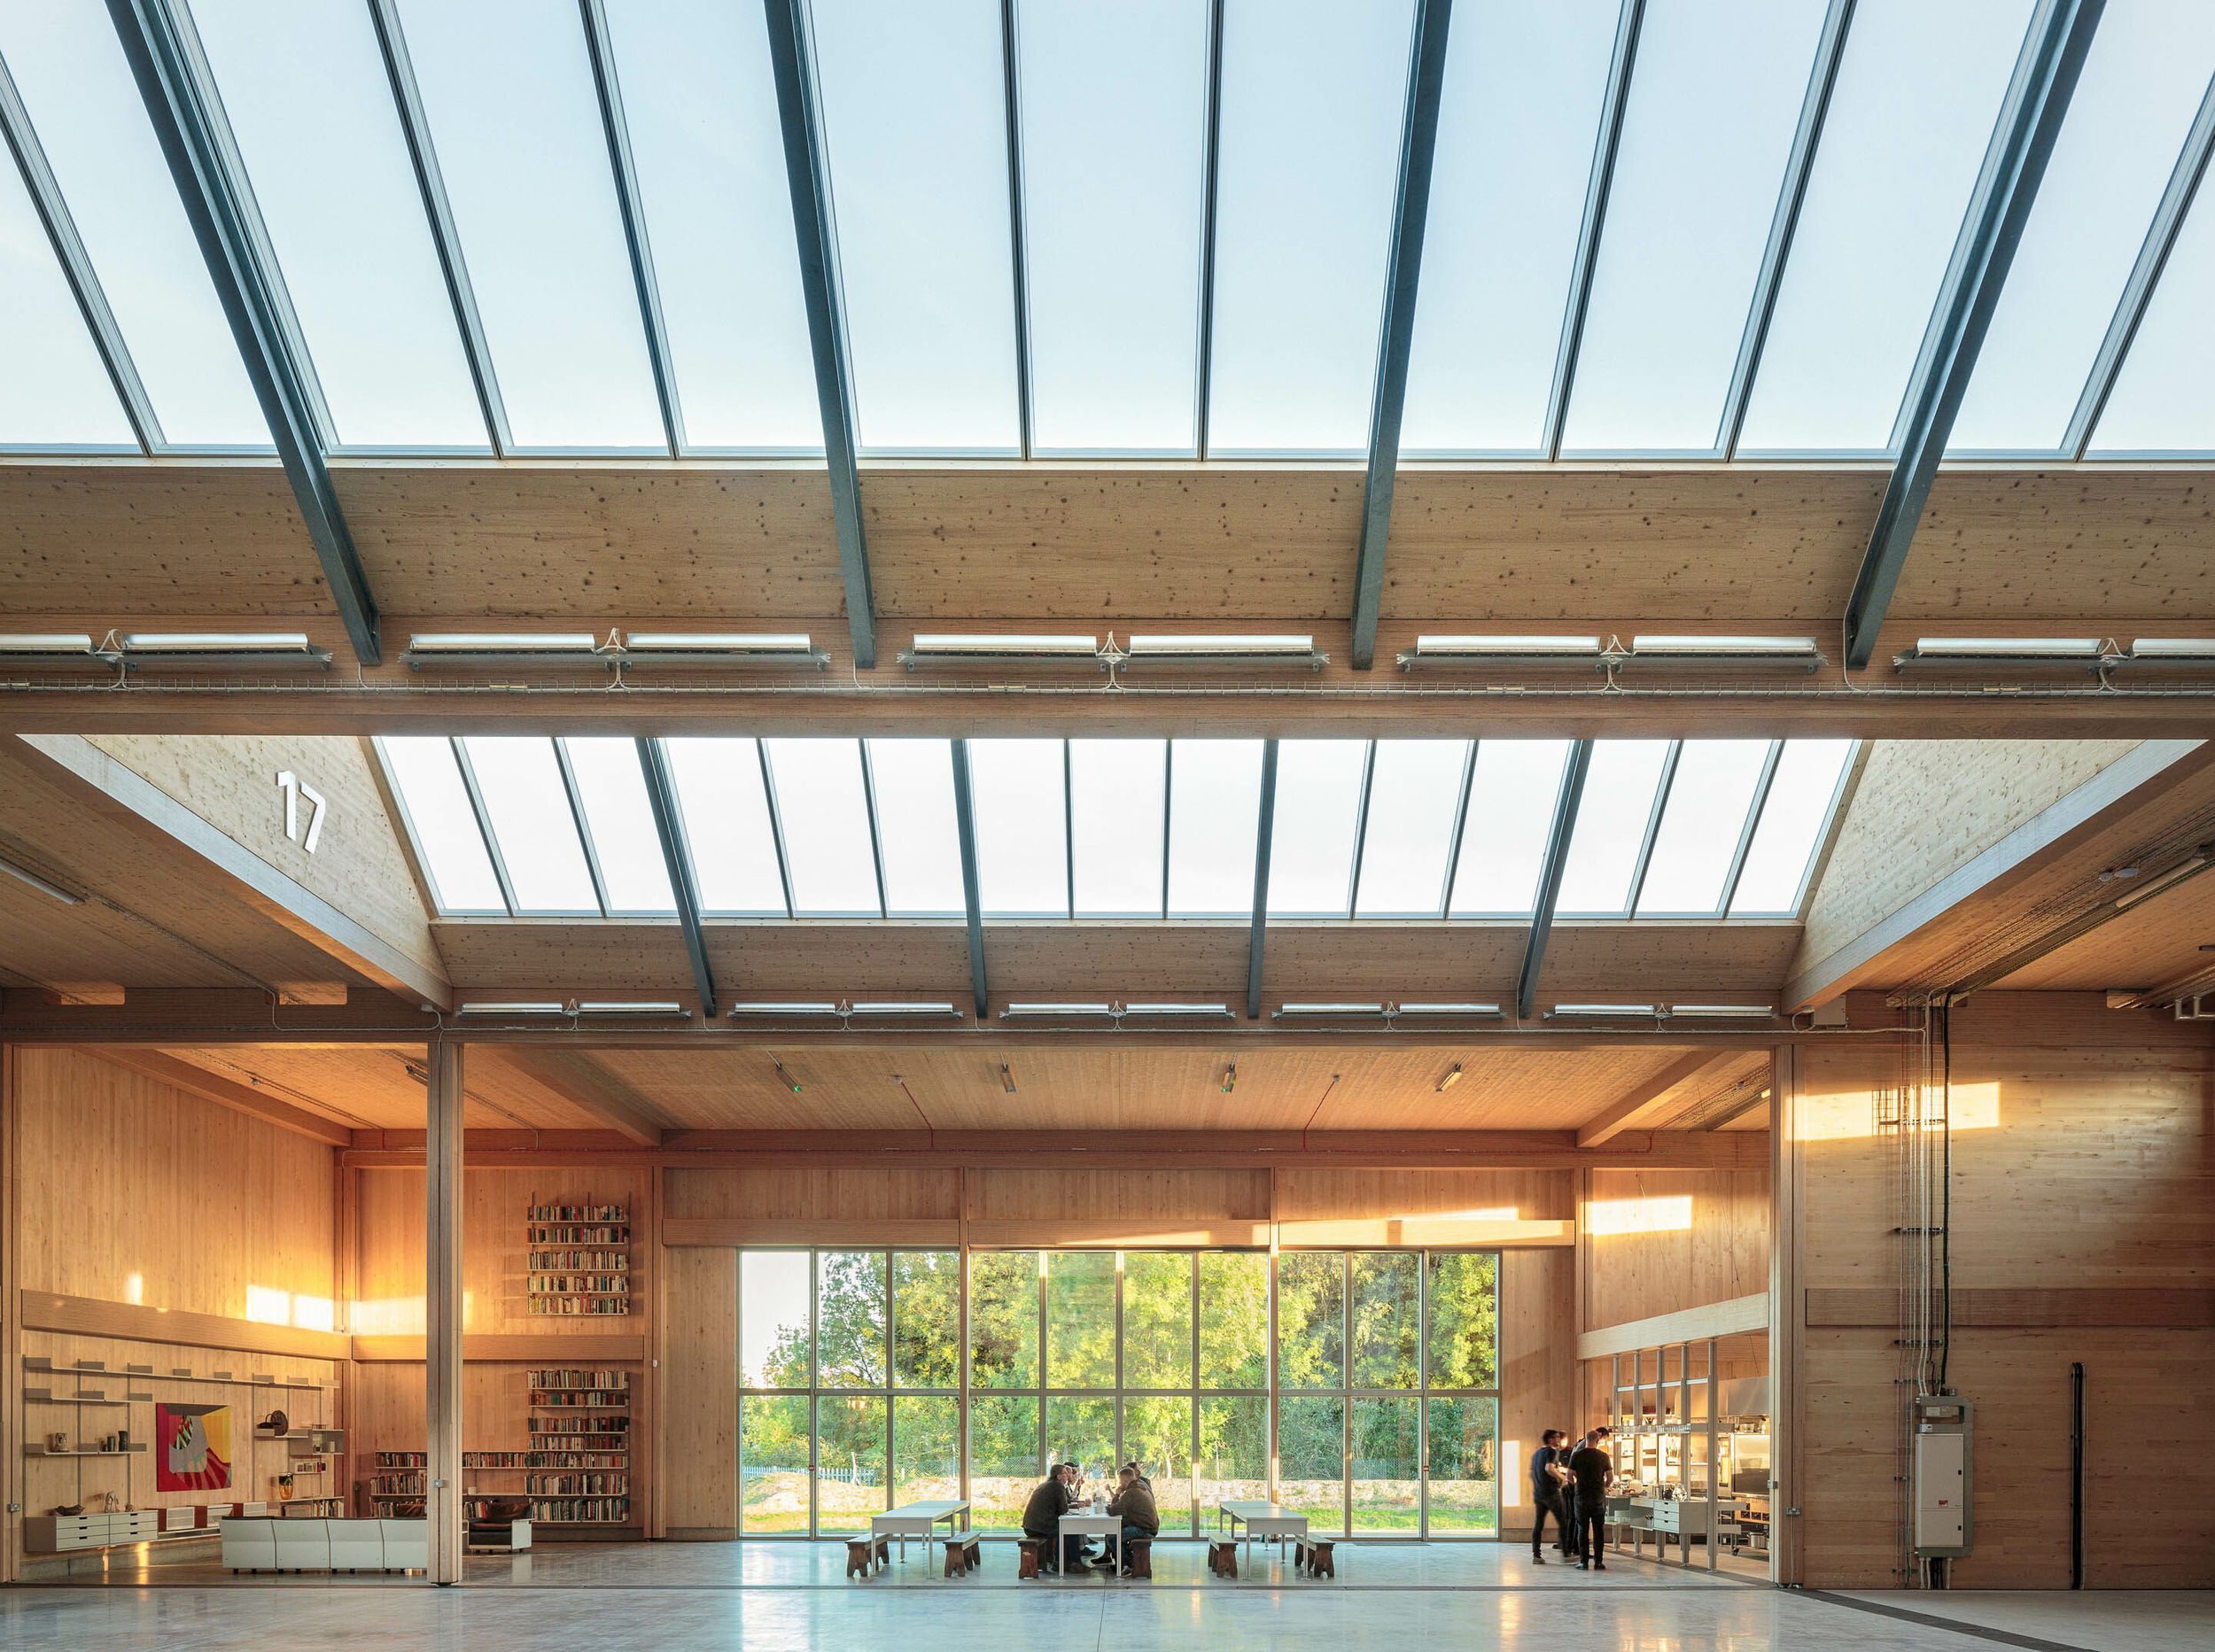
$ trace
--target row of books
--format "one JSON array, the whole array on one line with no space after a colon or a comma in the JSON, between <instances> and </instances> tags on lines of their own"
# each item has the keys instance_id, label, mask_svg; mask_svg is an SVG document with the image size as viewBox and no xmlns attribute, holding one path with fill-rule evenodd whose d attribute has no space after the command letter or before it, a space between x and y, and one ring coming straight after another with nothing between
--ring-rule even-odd
<instances>
[{"instance_id":1,"label":"row of books","mask_svg":"<svg viewBox=\"0 0 2215 1652\"><path fill-rule=\"evenodd\" d=\"M532 1520L554 1524L619 1524L628 1523L628 1499L625 1497L543 1499L533 1501Z\"/></svg>"},{"instance_id":2,"label":"row of books","mask_svg":"<svg viewBox=\"0 0 2215 1652\"><path fill-rule=\"evenodd\" d=\"M563 1224L551 1226L532 1225L526 1229L526 1241L531 1245L597 1245L626 1244L630 1236L627 1226L596 1224L580 1225Z\"/></svg>"},{"instance_id":3,"label":"row of books","mask_svg":"<svg viewBox=\"0 0 2215 1652\"><path fill-rule=\"evenodd\" d=\"M563 1435L619 1434L627 1436L631 1419L626 1412L571 1416L533 1415L527 1419L530 1432L535 1435Z\"/></svg>"},{"instance_id":4,"label":"row of books","mask_svg":"<svg viewBox=\"0 0 2215 1652\"><path fill-rule=\"evenodd\" d=\"M527 1478L526 1490L532 1495L585 1495L626 1494L628 1488L628 1474L617 1473L558 1474L532 1475Z\"/></svg>"},{"instance_id":5,"label":"row of books","mask_svg":"<svg viewBox=\"0 0 2215 1652\"><path fill-rule=\"evenodd\" d=\"M528 1386L535 1391L557 1390L626 1391L630 1385L628 1372L618 1369L542 1369L525 1371Z\"/></svg>"},{"instance_id":6,"label":"row of books","mask_svg":"<svg viewBox=\"0 0 2215 1652\"><path fill-rule=\"evenodd\" d=\"M623 1316L630 1313L626 1292L603 1295L533 1294L527 1299L529 1315L549 1316Z\"/></svg>"},{"instance_id":7,"label":"row of books","mask_svg":"<svg viewBox=\"0 0 2215 1652\"><path fill-rule=\"evenodd\" d=\"M529 1270L532 1272L628 1271L628 1252L618 1250L555 1249L533 1251L529 1255Z\"/></svg>"},{"instance_id":8,"label":"row of books","mask_svg":"<svg viewBox=\"0 0 2215 1652\"><path fill-rule=\"evenodd\" d=\"M618 1205L532 1205L527 1211L528 1219L533 1222L625 1222L627 1219L627 1207Z\"/></svg>"},{"instance_id":9,"label":"row of books","mask_svg":"<svg viewBox=\"0 0 2215 1652\"><path fill-rule=\"evenodd\" d=\"M462 1464L465 1469L496 1470L563 1470L623 1469L628 1466L628 1451L507 1451L464 1453Z\"/></svg>"}]
</instances>

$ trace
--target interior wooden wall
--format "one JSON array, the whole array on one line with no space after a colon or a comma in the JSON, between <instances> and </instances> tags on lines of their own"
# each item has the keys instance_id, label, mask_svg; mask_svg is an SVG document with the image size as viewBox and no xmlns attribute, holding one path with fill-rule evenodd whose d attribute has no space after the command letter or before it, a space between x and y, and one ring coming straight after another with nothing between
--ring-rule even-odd
<instances>
[{"instance_id":1,"label":"interior wooden wall","mask_svg":"<svg viewBox=\"0 0 2215 1652\"><path fill-rule=\"evenodd\" d=\"M1997 1084L1998 1124L1954 1132L1951 1236L1955 1289L2091 1292L2074 1300L2097 1316L2101 1294L2122 1288L2206 1287L2215 1265L2215 1168L2210 1162L2211 1062L2203 1050L2011 1050L1956 1046L1951 1053L1957 1120L1964 1115L1965 1087ZM1953 1582L1962 1588L2065 1588L2069 1564L2069 1368L2087 1366L2086 1581L2093 1587L2204 1587L2215 1582L2215 1504L2148 1471L2146 1439L2215 1406L2215 1330L2068 1326L2056 1321L2044 1327L1955 1330L1949 1384L1975 1403L1974 1553L1955 1563ZM1807 1328L1800 1501L1807 1586L1898 1587L1894 1326L1815 1324ZM1810 1297L1826 1289L1888 1290L1896 1284L1899 1214L1888 1196L1891 1144L1869 1130L1877 1091L1901 1080L1900 1054L1828 1044L1805 1053L1804 1282Z\"/></svg>"},{"instance_id":2,"label":"interior wooden wall","mask_svg":"<svg viewBox=\"0 0 2215 1652\"><path fill-rule=\"evenodd\" d=\"M1690 1198L1690 1227L1600 1235L1580 1229L1580 1245L1589 1254L1582 1330L1589 1330L1760 1293L1769 1287L1768 1173L1765 1170L1740 1172L1592 1171L1588 1202Z\"/></svg>"}]
</instances>

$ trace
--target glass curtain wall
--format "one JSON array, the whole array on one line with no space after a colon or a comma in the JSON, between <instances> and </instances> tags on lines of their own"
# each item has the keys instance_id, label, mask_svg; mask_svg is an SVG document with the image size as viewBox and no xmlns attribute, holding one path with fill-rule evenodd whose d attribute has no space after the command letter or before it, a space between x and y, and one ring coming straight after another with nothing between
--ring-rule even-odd
<instances>
[{"instance_id":1,"label":"glass curtain wall","mask_svg":"<svg viewBox=\"0 0 2215 1652\"><path fill-rule=\"evenodd\" d=\"M1093 1480L1135 1459L1153 1483L1165 1535L1188 1535L1213 1524L1218 1501L1274 1496L1309 1516L1317 1532L1489 1537L1497 1525L1497 1255L1489 1252L1285 1252L1274 1272L1265 1252L975 1252L966 1296L969 1396L965 1456L960 1399L964 1297L958 1255L946 1251L744 1251L740 1269L742 1532L752 1535L864 1532L873 1513L908 1501L968 1496L976 1528L1012 1532L1047 1462L1076 1460Z\"/></svg>"}]
</instances>

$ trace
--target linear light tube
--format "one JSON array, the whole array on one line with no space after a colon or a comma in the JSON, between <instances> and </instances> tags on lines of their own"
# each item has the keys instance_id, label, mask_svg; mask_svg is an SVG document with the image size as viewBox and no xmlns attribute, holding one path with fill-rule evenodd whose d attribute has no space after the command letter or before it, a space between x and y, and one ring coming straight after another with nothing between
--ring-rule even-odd
<instances>
[{"instance_id":1,"label":"linear light tube","mask_svg":"<svg viewBox=\"0 0 2215 1652\"><path fill-rule=\"evenodd\" d=\"M787 1019L814 1018L837 1019L843 1012L838 1004L827 1002L748 1002L733 1004L728 1007L727 1015L734 1018Z\"/></svg>"},{"instance_id":2,"label":"linear light tube","mask_svg":"<svg viewBox=\"0 0 2215 1652\"><path fill-rule=\"evenodd\" d=\"M1121 1012L1126 1018L1173 1018L1177 1017L1228 1019L1232 1017L1232 1012L1224 1004L1172 1003L1131 1003L1125 1004Z\"/></svg>"},{"instance_id":3,"label":"linear light tube","mask_svg":"<svg viewBox=\"0 0 2215 1652\"><path fill-rule=\"evenodd\" d=\"M950 1002L882 1002L878 1003L853 1003L849 1007L849 1013L855 1016L938 1017L960 1017L960 1012Z\"/></svg>"},{"instance_id":4,"label":"linear light tube","mask_svg":"<svg viewBox=\"0 0 2215 1652\"><path fill-rule=\"evenodd\" d=\"M68 891L27 868L11 860L0 857L0 871L66 904L84 904L83 897Z\"/></svg>"},{"instance_id":5,"label":"linear light tube","mask_svg":"<svg viewBox=\"0 0 2215 1652\"><path fill-rule=\"evenodd\" d=\"M2122 656L2122 663L2148 663L2152 662L2172 664L2215 665L2215 640L2201 639L2141 638L2134 640L2127 655Z\"/></svg>"},{"instance_id":6,"label":"linear light tube","mask_svg":"<svg viewBox=\"0 0 2215 1652\"><path fill-rule=\"evenodd\" d=\"M1115 1013L1114 1007L1108 1003L1012 1003L1002 1006L999 1019L1087 1018L1111 1019Z\"/></svg>"},{"instance_id":7,"label":"linear light tube","mask_svg":"<svg viewBox=\"0 0 2215 1652\"><path fill-rule=\"evenodd\" d=\"M1122 653L1127 660L1169 659L1189 660L1293 660L1318 666L1325 657L1315 648L1312 635L1269 634L1262 635L1146 635L1131 637Z\"/></svg>"},{"instance_id":8,"label":"linear light tube","mask_svg":"<svg viewBox=\"0 0 2215 1652\"><path fill-rule=\"evenodd\" d=\"M330 652L315 646L302 633L130 633L120 638L121 653L128 661L152 663L290 664L317 668L329 665Z\"/></svg>"},{"instance_id":9,"label":"linear light tube","mask_svg":"<svg viewBox=\"0 0 2215 1652\"><path fill-rule=\"evenodd\" d=\"M1561 1004L1546 1012L1548 1019L1613 1019L1653 1017L1657 1007L1650 1004Z\"/></svg>"},{"instance_id":10,"label":"linear light tube","mask_svg":"<svg viewBox=\"0 0 2215 1652\"><path fill-rule=\"evenodd\" d=\"M610 656L591 635L580 633L438 633L412 635L402 656L411 669L419 671L426 665L454 665L533 663L564 665L597 665L608 663Z\"/></svg>"},{"instance_id":11,"label":"linear light tube","mask_svg":"<svg viewBox=\"0 0 2215 1652\"><path fill-rule=\"evenodd\" d=\"M2024 667L2080 667L2095 670L2103 660L2101 640L2095 638L2064 639L1925 637L1917 639L1914 648L1894 655L1894 667L2009 664Z\"/></svg>"},{"instance_id":12,"label":"linear light tube","mask_svg":"<svg viewBox=\"0 0 2215 1652\"><path fill-rule=\"evenodd\" d=\"M1502 1019L1504 1012L1497 1003L1402 1003L1395 1006L1395 1013L1399 1018Z\"/></svg>"},{"instance_id":13,"label":"linear light tube","mask_svg":"<svg viewBox=\"0 0 2215 1652\"><path fill-rule=\"evenodd\" d=\"M1101 663L1098 639L1089 635L929 633L915 635L910 647L898 654L898 663L911 670L919 663L993 660Z\"/></svg>"},{"instance_id":14,"label":"linear light tube","mask_svg":"<svg viewBox=\"0 0 2215 1652\"><path fill-rule=\"evenodd\" d=\"M558 1002L510 1002L473 1001L462 1003L455 1012L466 1016L494 1015L561 1015L568 1013L568 1005Z\"/></svg>"},{"instance_id":15,"label":"linear light tube","mask_svg":"<svg viewBox=\"0 0 2215 1652\"><path fill-rule=\"evenodd\" d=\"M1310 1019L1369 1017L1383 1018L1387 1008L1380 1003L1286 1003L1272 1012L1272 1019Z\"/></svg>"},{"instance_id":16,"label":"linear light tube","mask_svg":"<svg viewBox=\"0 0 2215 1652\"><path fill-rule=\"evenodd\" d=\"M1669 1006L1667 1013L1673 1018L1714 1019L1718 1020L1733 1019L1769 1020L1774 1019L1775 1012L1771 1006L1749 1004L1679 1004Z\"/></svg>"},{"instance_id":17,"label":"linear light tube","mask_svg":"<svg viewBox=\"0 0 2215 1652\"><path fill-rule=\"evenodd\" d=\"M829 654L813 645L809 633L633 633L625 638L616 655L626 665L657 664L811 664L820 669L827 665Z\"/></svg>"},{"instance_id":18,"label":"linear light tube","mask_svg":"<svg viewBox=\"0 0 2215 1652\"><path fill-rule=\"evenodd\" d=\"M1812 672L1822 665L1824 658L1813 638L1742 636L1644 635L1634 637L1631 653L1632 661L1711 663L1733 662L1741 663L1797 666Z\"/></svg>"},{"instance_id":19,"label":"linear light tube","mask_svg":"<svg viewBox=\"0 0 2215 1652\"><path fill-rule=\"evenodd\" d=\"M1432 663L1502 664L1563 663L1597 663L1603 655L1601 639L1586 636L1515 634L1487 635L1446 634L1418 637L1414 648L1398 653L1397 661L1403 670Z\"/></svg>"},{"instance_id":20,"label":"linear light tube","mask_svg":"<svg viewBox=\"0 0 2215 1652\"><path fill-rule=\"evenodd\" d=\"M690 1016L684 1004L672 1001L657 1002L580 1002L575 1006L579 1014L590 1015L656 1017Z\"/></svg>"}]
</instances>

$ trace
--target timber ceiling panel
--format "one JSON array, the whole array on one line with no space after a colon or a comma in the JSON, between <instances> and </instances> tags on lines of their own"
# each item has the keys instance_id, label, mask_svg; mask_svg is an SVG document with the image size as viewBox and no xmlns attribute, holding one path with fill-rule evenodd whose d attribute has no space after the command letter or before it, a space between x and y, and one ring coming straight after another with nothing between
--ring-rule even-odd
<instances>
[{"instance_id":1,"label":"timber ceiling panel","mask_svg":"<svg viewBox=\"0 0 2215 1652\"><path fill-rule=\"evenodd\" d=\"M2215 967L2215 874L2203 874L2171 891L2160 892L2093 931L2021 968L1998 984L2009 990L2147 989L2187 978Z\"/></svg>"},{"instance_id":2,"label":"timber ceiling panel","mask_svg":"<svg viewBox=\"0 0 2215 1652\"><path fill-rule=\"evenodd\" d=\"M175 1049L167 1052L220 1075L267 1090L283 1100L338 1120L354 1128L420 1131L424 1128L425 1103L421 1046L365 1046L328 1047L235 1045ZM468 1128L579 1130L603 1128L600 1121L562 1100L502 1062L464 1062L464 1126Z\"/></svg>"},{"instance_id":3,"label":"timber ceiling panel","mask_svg":"<svg viewBox=\"0 0 2215 1652\"><path fill-rule=\"evenodd\" d=\"M1129 1051L964 1042L961 1047L850 1050L763 1046L697 1051L602 1050L596 1059L686 1128L742 1129L1568 1129L1685 1054L1681 1047L1642 1043L1594 1050L1473 1049L1467 1053L1367 1048L1216 1051L1148 1048L1134 1037ZM1458 1058L1464 1077L1442 1094L1437 1083ZM1222 1089L1231 1062L1238 1067L1232 1091ZM1016 1090L1007 1092L999 1066L1005 1059ZM775 1070L780 1060L798 1093Z\"/></svg>"}]
</instances>

